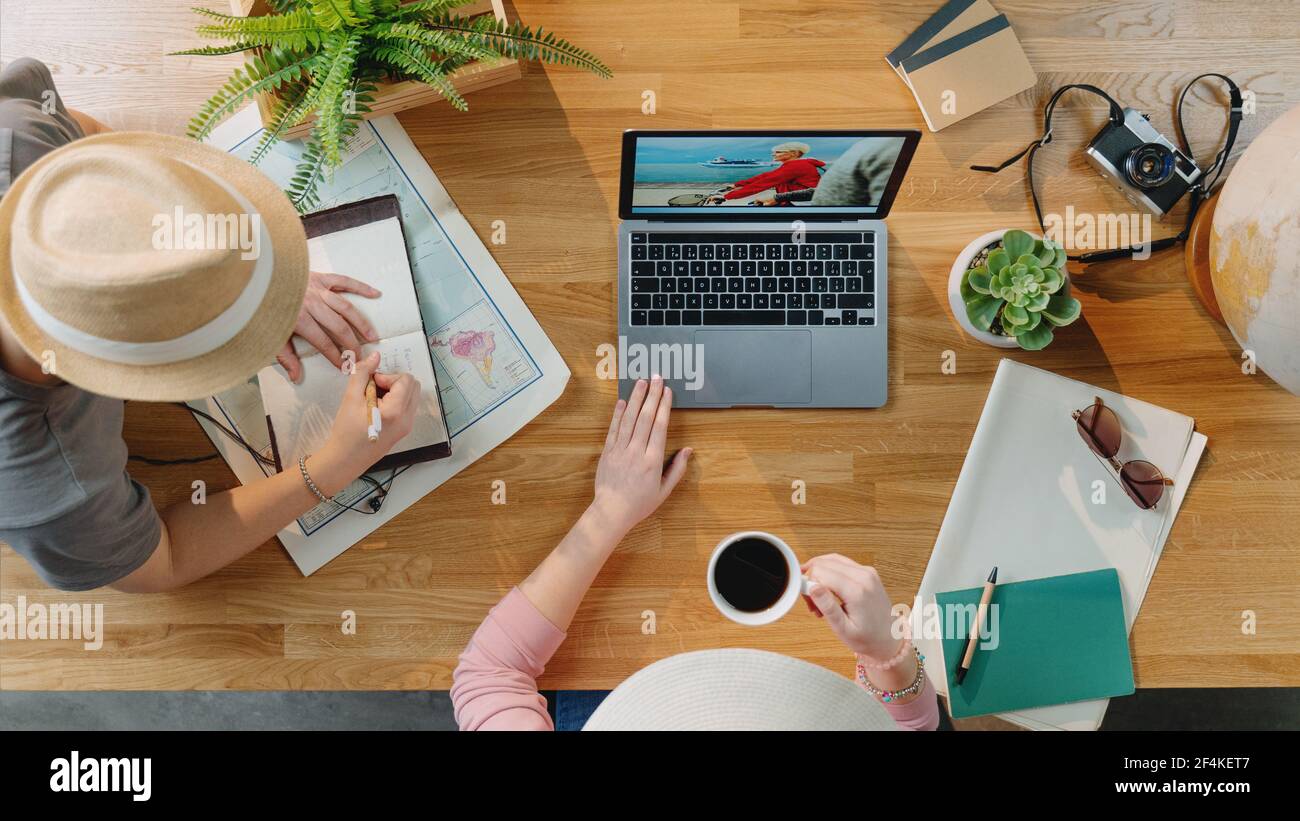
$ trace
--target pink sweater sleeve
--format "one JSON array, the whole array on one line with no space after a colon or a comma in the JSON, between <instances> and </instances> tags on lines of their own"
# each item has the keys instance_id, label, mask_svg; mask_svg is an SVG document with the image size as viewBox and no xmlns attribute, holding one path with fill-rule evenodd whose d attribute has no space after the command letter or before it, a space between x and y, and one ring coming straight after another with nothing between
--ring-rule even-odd
<instances>
[{"instance_id":1,"label":"pink sweater sleeve","mask_svg":"<svg viewBox=\"0 0 1300 821\"><path fill-rule=\"evenodd\" d=\"M538 692L536 680L565 638L565 633L545 618L516 586L493 608L470 640L454 672L451 694L456 719L461 730L554 730L553 723L547 712L545 700ZM927 679L918 697L904 704L884 704L885 708L902 730L934 730L938 724L938 706L935 691Z\"/></svg>"},{"instance_id":2,"label":"pink sweater sleeve","mask_svg":"<svg viewBox=\"0 0 1300 821\"><path fill-rule=\"evenodd\" d=\"M920 692L915 699L902 704L886 703L883 706L902 730L916 730L931 731L937 729L939 718L936 692L927 677Z\"/></svg>"},{"instance_id":3,"label":"pink sweater sleeve","mask_svg":"<svg viewBox=\"0 0 1300 821\"><path fill-rule=\"evenodd\" d=\"M548 621L516 586L489 613L460 656L458 665L454 672L451 693L455 717L461 730L554 730L553 722L547 712L545 699L538 693L537 678L565 638L565 633Z\"/></svg>"}]
</instances>

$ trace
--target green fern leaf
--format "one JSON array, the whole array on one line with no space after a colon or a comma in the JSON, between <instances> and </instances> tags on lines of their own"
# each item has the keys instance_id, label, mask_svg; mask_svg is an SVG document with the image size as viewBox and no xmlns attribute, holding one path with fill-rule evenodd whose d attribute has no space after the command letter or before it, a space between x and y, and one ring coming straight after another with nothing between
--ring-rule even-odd
<instances>
[{"instance_id":1,"label":"green fern leaf","mask_svg":"<svg viewBox=\"0 0 1300 821\"><path fill-rule=\"evenodd\" d=\"M352 0L352 4L356 14L362 23L368 22L376 18L375 5L374 0Z\"/></svg>"},{"instance_id":2,"label":"green fern leaf","mask_svg":"<svg viewBox=\"0 0 1300 821\"><path fill-rule=\"evenodd\" d=\"M187 134L193 139L204 140L221 120L258 94L275 91L288 81L295 80L307 73L317 59L314 55L298 56L277 50L255 56L247 65L235 69L226 82L200 109L190 121Z\"/></svg>"},{"instance_id":3,"label":"green fern leaf","mask_svg":"<svg viewBox=\"0 0 1300 821\"><path fill-rule=\"evenodd\" d=\"M464 111L468 109L468 104L448 78L444 67L434 62L419 45L408 43L397 43L393 45L375 49L372 53L375 57L385 62L402 73L414 77L431 86L458 110Z\"/></svg>"},{"instance_id":4,"label":"green fern leaf","mask_svg":"<svg viewBox=\"0 0 1300 821\"><path fill-rule=\"evenodd\" d=\"M355 27L361 25L363 21L353 7L352 0L307 0L312 14L320 27L328 31L333 31L347 27Z\"/></svg>"},{"instance_id":5,"label":"green fern leaf","mask_svg":"<svg viewBox=\"0 0 1300 821\"><path fill-rule=\"evenodd\" d=\"M318 76L323 76L315 106L318 111L318 119L316 127L320 133L321 146L327 162L331 167L339 164L342 139L340 128L348 112L344 109L351 106L343 94L352 86L352 74L361 40L360 32L348 36L335 36L327 45L322 68L317 71Z\"/></svg>"},{"instance_id":6,"label":"green fern leaf","mask_svg":"<svg viewBox=\"0 0 1300 821\"><path fill-rule=\"evenodd\" d=\"M371 26L367 31L367 36L386 45L398 43L413 43L424 47L426 51L432 50L443 56L463 55L471 59L493 59L499 57L496 52L482 44L448 32L429 29L416 22L399 22L397 23L379 23Z\"/></svg>"},{"instance_id":7,"label":"green fern leaf","mask_svg":"<svg viewBox=\"0 0 1300 821\"><path fill-rule=\"evenodd\" d=\"M317 123L286 191L287 195L299 213L307 213L319 206L319 185L338 163L331 164L325 150L321 122ZM368 106L363 110L359 104L355 112L344 115L338 126L338 137L341 142L345 142L355 134L362 121L362 114L369 111ZM354 86L358 100L363 96L363 86Z\"/></svg>"},{"instance_id":8,"label":"green fern leaf","mask_svg":"<svg viewBox=\"0 0 1300 821\"><path fill-rule=\"evenodd\" d=\"M444 14L455 8L474 1L475 0L415 0L408 3L400 4L393 16L397 19L426 18Z\"/></svg>"},{"instance_id":9,"label":"green fern leaf","mask_svg":"<svg viewBox=\"0 0 1300 821\"><path fill-rule=\"evenodd\" d=\"M314 131L307 143L293 176L286 189L286 194L299 212L304 214L314 209L319 202L318 186L324 175L324 159L318 135Z\"/></svg>"},{"instance_id":10,"label":"green fern leaf","mask_svg":"<svg viewBox=\"0 0 1300 821\"><path fill-rule=\"evenodd\" d=\"M323 32L308 9L295 10L282 15L263 15L247 17L229 15L197 7L195 11L215 22L196 27L196 33L204 37L233 40L268 47L277 47L289 50L302 51L319 46Z\"/></svg>"},{"instance_id":11,"label":"green fern leaf","mask_svg":"<svg viewBox=\"0 0 1300 821\"><path fill-rule=\"evenodd\" d=\"M539 28L535 32L520 22L509 23L488 15L468 20L461 17L443 15L428 19L427 24L432 29L460 33L465 39L487 47L504 56L583 68L605 78L613 76L608 67L591 53Z\"/></svg>"},{"instance_id":12,"label":"green fern leaf","mask_svg":"<svg viewBox=\"0 0 1300 821\"><path fill-rule=\"evenodd\" d=\"M294 97L281 95L273 111L270 124L265 127L259 140L249 158L251 164L257 165L265 155L280 139L285 130L296 124L307 112L303 110L306 96L305 91Z\"/></svg>"},{"instance_id":13,"label":"green fern leaf","mask_svg":"<svg viewBox=\"0 0 1300 821\"><path fill-rule=\"evenodd\" d=\"M171 52L167 53L170 56L204 56L225 55L258 48L259 44L248 42L238 42L223 46L208 46Z\"/></svg>"}]
</instances>

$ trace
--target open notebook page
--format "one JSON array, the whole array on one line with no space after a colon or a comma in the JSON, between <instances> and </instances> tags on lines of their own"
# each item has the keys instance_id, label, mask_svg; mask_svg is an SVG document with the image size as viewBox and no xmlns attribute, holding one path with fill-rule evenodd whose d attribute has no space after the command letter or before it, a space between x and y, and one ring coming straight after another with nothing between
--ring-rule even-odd
<instances>
[{"instance_id":1,"label":"open notebook page","mask_svg":"<svg viewBox=\"0 0 1300 821\"><path fill-rule=\"evenodd\" d=\"M282 464L288 467L299 459L319 450L326 441L339 408L349 376L320 355L303 359L303 377L300 384L293 384L279 365L268 366L258 374L264 405L272 415ZM421 403L411 433L395 445L390 454L449 441L439 403L438 391L427 341L422 329L362 346L362 359L376 349L380 352L379 371L389 373L410 373L418 380L421 390Z\"/></svg>"},{"instance_id":2,"label":"open notebook page","mask_svg":"<svg viewBox=\"0 0 1300 821\"><path fill-rule=\"evenodd\" d=\"M308 242L310 267L312 271L342 274L369 284L381 291L381 296L373 298L347 293L339 294L357 307L358 311L372 323L380 339L421 330L422 322L405 244L400 224L396 216L363 225L311 238ZM295 335L294 344L301 358L318 353L310 344Z\"/></svg>"}]
</instances>

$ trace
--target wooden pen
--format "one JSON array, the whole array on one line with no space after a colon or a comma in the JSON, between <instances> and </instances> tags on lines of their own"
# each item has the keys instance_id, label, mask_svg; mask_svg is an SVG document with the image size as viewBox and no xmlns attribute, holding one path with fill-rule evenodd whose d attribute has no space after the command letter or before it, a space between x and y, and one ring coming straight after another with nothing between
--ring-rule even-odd
<instances>
[{"instance_id":1,"label":"wooden pen","mask_svg":"<svg viewBox=\"0 0 1300 821\"><path fill-rule=\"evenodd\" d=\"M975 650L978 645L980 632L985 621L986 614L994 589L997 579L998 568L995 566L986 580L977 610L974 622L969 633L965 650L961 661L955 672L955 683L961 685L972 662Z\"/></svg>"},{"instance_id":2,"label":"wooden pen","mask_svg":"<svg viewBox=\"0 0 1300 821\"><path fill-rule=\"evenodd\" d=\"M371 376L365 389L368 423L367 435L370 442L377 442L382 428L382 419L377 404L377 388L373 376Z\"/></svg>"}]
</instances>

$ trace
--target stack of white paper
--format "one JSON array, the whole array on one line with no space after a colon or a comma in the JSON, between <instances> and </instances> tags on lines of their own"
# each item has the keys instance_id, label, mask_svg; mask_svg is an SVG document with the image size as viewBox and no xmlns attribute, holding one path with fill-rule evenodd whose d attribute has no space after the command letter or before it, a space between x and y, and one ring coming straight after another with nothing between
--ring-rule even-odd
<instances>
[{"instance_id":1,"label":"stack of white paper","mask_svg":"<svg viewBox=\"0 0 1300 821\"><path fill-rule=\"evenodd\" d=\"M1130 633L1167 537L1207 440L1188 416L1006 359L1000 363L918 593L920 604L933 607L936 593L978 586L996 564L1000 584L1114 567L1120 579ZM1154 510L1142 510L1125 494L1110 468L1093 455L1077 432L1072 412L1088 407L1098 395L1118 415L1124 431L1119 460L1145 459L1176 481ZM1033 729L1097 729L1109 700L1103 699L1000 714L1002 718ZM915 641L932 665L927 672L938 693L947 694L947 679L939 638L920 634ZM1098 489L1104 490L1104 503L1096 502Z\"/></svg>"}]
</instances>

